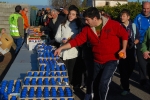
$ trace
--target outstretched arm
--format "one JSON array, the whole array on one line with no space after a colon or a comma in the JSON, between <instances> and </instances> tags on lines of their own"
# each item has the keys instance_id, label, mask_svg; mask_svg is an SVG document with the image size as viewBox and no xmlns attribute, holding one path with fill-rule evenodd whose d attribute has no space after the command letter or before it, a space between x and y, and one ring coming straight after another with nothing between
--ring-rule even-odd
<instances>
[{"instance_id":1,"label":"outstretched arm","mask_svg":"<svg viewBox=\"0 0 150 100\"><path fill-rule=\"evenodd\" d=\"M60 52L65 49L70 49L71 47L70 43L68 43L64 45L55 50L54 55L54 56L58 55L59 57Z\"/></svg>"}]
</instances>

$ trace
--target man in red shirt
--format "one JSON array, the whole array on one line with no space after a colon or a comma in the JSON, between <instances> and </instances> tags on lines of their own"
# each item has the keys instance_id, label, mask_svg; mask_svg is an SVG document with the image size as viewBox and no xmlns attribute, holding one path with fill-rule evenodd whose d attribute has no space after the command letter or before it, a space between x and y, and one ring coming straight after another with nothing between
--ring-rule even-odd
<instances>
[{"instance_id":1,"label":"man in red shirt","mask_svg":"<svg viewBox=\"0 0 150 100\"><path fill-rule=\"evenodd\" d=\"M113 75L117 68L118 62L119 56L118 58L118 53L122 52L124 54L122 58L126 58L126 51L128 36L128 34L124 28L116 21L109 19L105 17L100 16L99 13L98 9L94 7L90 7L85 11L83 15L85 19L85 23L88 24L82 30L75 38L71 40L66 44L62 46L55 51L54 55L59 55L62 49L67 49L81 45L87 41L89 41L92 47L92 51L94 56L94 70L93 79L95 82L95 78L100 75L99 82L98 93L94 93L94 100L106 100L106 99L108 92L110 82ZM122 44L120 44L120 40L122 40Z\"/></svg>"}]
</instances>

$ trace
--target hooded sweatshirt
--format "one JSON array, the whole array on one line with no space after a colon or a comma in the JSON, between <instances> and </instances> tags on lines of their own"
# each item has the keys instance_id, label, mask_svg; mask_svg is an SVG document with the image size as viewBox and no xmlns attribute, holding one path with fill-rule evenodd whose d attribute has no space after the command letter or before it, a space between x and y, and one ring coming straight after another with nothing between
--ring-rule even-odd
<instances>
[{"instance_id":1,"label":"hooded sweatshirt","mask_svg":"<svg viewBox=\"0 0 150 100\"><path fill-rule=\"evenodd\" d=\"M98 63L103 64L109 61L114 60L118 60L118 53L121 49L120 44L120 39L124 40L128 40L128 34L127 32L122 26L119 22L103 17L102 18L103 25L102 28L100 32L100 36L98 37L95 31L95 27L85 26L82 30L74 39L69 42L71 46L72 47L79 46L86 42L87 41L89 41L92 47L93 57L94 55L94 61Z\"/></svg>"}]
</instances>

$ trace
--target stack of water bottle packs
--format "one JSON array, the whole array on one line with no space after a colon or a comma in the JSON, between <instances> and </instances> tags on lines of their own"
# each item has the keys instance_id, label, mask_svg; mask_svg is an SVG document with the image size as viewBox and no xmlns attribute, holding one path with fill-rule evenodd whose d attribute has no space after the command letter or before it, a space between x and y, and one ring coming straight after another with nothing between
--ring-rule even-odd
<instances>
[{"instance_id":1,"label":"stack of water bottle packs","mask_svg":"<svg viewBox=\"0 0 150 100\"><path fill-rule=\"evenodd\" d=\"M48 46L44 44L38 44L36 50L37 48L38 60L39 71L29 71L28 70L27 75L24 79L24 83L20 96L20 100L32 100L30 99L37 100L74 100L73 98L73 94L71 89L70 88L69 84L67 71L65 66L64 63L59 63L57 60L60 58L58 57L54 57L54 52L55 48L52 46Z\"/></svg>"},{"instance_id":2,"label":"stack of water bottle packs","mask_svg":"<svg viewBox=\"0 0 150 100\"><path fill-rule=\"evenodd\" d=\"M55 59L55 60L59 59L58 55L57 57L54 57L54 52L56 48L54 46L43 44L45 43L40 43L42 44L38 44L36 47L36 48L38 55L38 59Z\"/></svg>"},{"instance_id":3,"label":"stack of water bottle packs","mask_svg":"<svg viewBox=\"0 0 150 100\"><path fill-rule=\"evenodd\" d=\"M54 87L46 86L42 86L38 87L40 86L32 87L33 86L29 87L25 87L27 86L23 87L20 95L20 100L74 100L72 96L73 96L71 89L68 87Z\"/></svg>"},{"instance_id":4,"label":"stack of water bottle packs","mask_svg":"<svg viewBox=\"0 0 150 100\"><path fill-rule=\"evenodd\" d=\"M18 95L20 93L22 84L21 80L13 80L7 81L5 80L1 82L0 89L0 100L17 100L17 96L15 95ZM15 96L12 95L13 93L14 95Z\"/></svg>"},{"instance_id":5,"label":"stack of water bottle packs","mask_svg":"<svg viewBox=\"0 0 150 100\"><path fill-rule=\"evenodd\" d=\"M39 65L39 71L47 71L47 72L51 72L51 71L66 71L66 68L65 65L63 63L56 63L56 61L54 63L51 63L51 61L46 61L46 63L45 62L43 63L41 65ZM49 63L50 62L50 63Z\"/></svg>"},{"instance_id":6,"label":"stack of water bottle packs","mask_svg":"<svg viewBox=\"0 0 150 100\"><path fill-rule=\"evenodd\" d=\"M54 72L56 73L52 72L51 71L50 75L46 72L44 72L48 75L46 76L44 76L43 72L38 72L40 73L34 72L35 73L28 72L28 76L26 77L25 77L24 81L24 85L34 85L32 86L39 85L43 85L41 86L50 85L48 86L53 85L57 86L55 85L60 86L68 86L68 76L59 76L61 75L60 72Z\"/></svg>"},{"instance_id":7,"label":"stack of water bottle packs","mask_svg":"<svg viewBox=\"0 0 150 100\"><path fill-rule=\"evenodd\" d=\"M49 77L60 76L58 77L62 76L60 77L67 76L68 76L66 71L51 71L50 73L47 71L28 71L27 73L27 77Z\"/></svg>"}]
</instances>

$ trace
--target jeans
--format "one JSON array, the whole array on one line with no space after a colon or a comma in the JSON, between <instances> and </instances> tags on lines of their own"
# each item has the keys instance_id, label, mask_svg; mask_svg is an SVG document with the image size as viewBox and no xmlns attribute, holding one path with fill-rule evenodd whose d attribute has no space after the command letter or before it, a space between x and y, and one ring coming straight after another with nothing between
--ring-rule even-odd
<instances>
[{"instance_id":1,"label":"jeans","mask_svg":"<svg viewBox=\"0 0 150 100\"><path fill-rule=\"evenodd\" d=\"M15 38L13 39L15 44L16 44L16 48L15 53L16 55L20 49L22 45L23 40L21 36L20 38Z\"/></svg>"},{"instance_id":2,"label":"jeans","mask_svg":"<svg viewBox=\"0 0 150 100\"><path fill-rule=\"evenodd\" d=\"M113 75L117 68L117 64L118 66L117 60L111 60L113 61L109 61L103 64L100 64L96 62L94 64L94 71L93 80L96 81L96 84L97 82L98 86L94 85L94 89L95 88L98 90L94 92L94 96L93 100L106 100L109 88L109 85L111 81Z\"/></svg>"}]
</instances>

